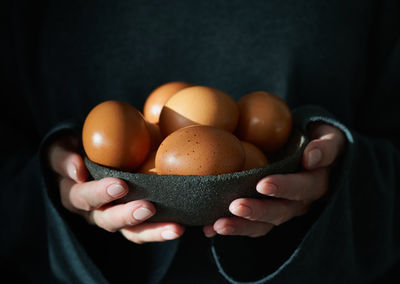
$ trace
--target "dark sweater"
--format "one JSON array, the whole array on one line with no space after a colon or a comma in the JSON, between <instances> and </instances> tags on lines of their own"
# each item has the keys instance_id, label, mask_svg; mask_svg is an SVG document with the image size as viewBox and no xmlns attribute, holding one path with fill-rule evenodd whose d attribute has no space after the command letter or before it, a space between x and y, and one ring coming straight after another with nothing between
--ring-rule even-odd
<instances>
[{"instance_id":1,"label":"dark sweater","mask_svg":"<svg viewBox=\"0 0 400 284\"><path fill-rule=\"evenodd\" d=\"M400 91L400 4L397 0L309 1L123 1L3 1L0 5L2 25L0 92L3 98L1 117L3 147L1 151L1 173L3 181L0 192L1 227L0 264L4 278L10 276L17 280L40 283L66 282L71 283L154 283L162 281L173 283L220 283L224 281L257 281L265 283L388 283L390 278L399 277L396 267L400 256L400 199L399 195L400 155L399 149L400 123L395 97ZM266 236L255 239L240 237L216 237L212 241L203 237L199 228L189 228L181 240L141 245L129 243L119 234L112 234L88 225L80 218L64 210L57 195L57 186L46 168L46 160L39 154L57 134L75 127L94 105L108 99L125 100L140 109L151 90L164 82L179 80L220 88L236 99L251 91L264 90L275 93L286 100L295 113L297 123L305 127L309 121L321 120L339 127L347 134L348 146L331 178L331 194L328 199L316 203L310 213L281 226ZM64 121L79 121L74 125Z\"/></svg>"}]
</instances>

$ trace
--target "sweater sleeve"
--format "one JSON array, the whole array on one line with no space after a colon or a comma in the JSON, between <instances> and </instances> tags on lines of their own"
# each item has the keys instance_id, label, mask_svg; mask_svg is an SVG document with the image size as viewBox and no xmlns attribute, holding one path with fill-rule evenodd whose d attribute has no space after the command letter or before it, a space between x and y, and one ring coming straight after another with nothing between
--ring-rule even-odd
<instances>
[{"instance_id":1,"label":"sweater sleeve","mask_svg":"<svg viewBox=\"0 0 400 284\"><path fill-rule=\"evenodd\" d=\"M177 248L179 240L162 243L152 243L141 245L129 242L120 234L113 234L95 226L90 226L81 216L71 213L62 206L56 177L49 167L47 156L49 146L57 139L65 135L79 135L82 123L70 121L59 124L46 135L41 144L40 153L41 175L44 183L43 192L46 216L49 252L51 269L58 279L71 283L106 283L110 282L121 283L126 281L126 274L121 271L134 271L134 281L142 283L157 283L166 272L171 262Z\"/></svg>"},{"instance_id":2,"label":"sweater sleeve","mask_svg":"<svg viewBox=\"0 0 400 284\"><path fill-rule=\"evenodd\" d=\"M0 175L2 182L0 189L0 229L0 261L3 277L8 278L12 277L13 281L23 283L29 282L33 279L39 279L44 282L51 282L52 278L47 268L49 264L47 253L47 239L44 220L45 213L41 190L42 183L40 178L39 161L35 148L38 144L37 136L34 128L30 128L29 120L16 120L14 115L18 114L25 118L29 118L29 114L18 112L24 108L23 103L14 104L14 99L7 101L8 108L2 110L0 121L0 126L3 132L2 139L2 146L0 152ZM15 93L11 93L14 98Z\"/></svg>"},{"instance_id":3,"label":"sweater sleeve","mask_svg":"<svg viewBox=\"0 0 400 284\"><path fill-rule=\"evenodd\" d=\"M48 147L59 137L65 135L75 135L77 127L75 123L71 122L65 122L58 125L48 132L42 140L39 151L40 175L42 179L43 187L42 186L46 221L46 227L48 242L48 250L50 262L50 268L55 276L61 281L77 283L107 283L106 279L93 260L92 257L82 243L85 239L96 237L102 238L102 235L96 235L97 232L87 224L80 217L68 212L61 204L56 176L50 169L47 156L48 152Z\"/></svg>"},{"instance_id":4,"label":"sweater sleeve","mask_svg":"<svg viewBox=\"0 0 400 284\"><path fill-rule=\"evenodd\" d=\"M352 123L340 122L322 109L308 106L297 109L296 120L303 128L311 121L320 120L338 127L346 134L348 145L330 178L330 196L316 205L307 216L298 218L278 227L277 231L257 240L229 239L215 238L212 251L219 270L230 283L297 283L299 278L304 283L388 283L381 279L400 278L398 270L400 255L400 207L399 181L400 175L400 120L398 116L398 104L394 103L396 95L400 93L400 45L399 34L400 28L398 1L382 1L371 37L370 79L360 100L355 103Z\"/></svg>"},{"instance_id":5,"label":"sweater sleeve","mask_svg":"<svg viewBox=\"0 0 400 284\"><path fill-rule=\"evenodd\" d=\"M300 276L305 283L339 283L350 282L365 283L373 281L391 269L400 258L400 232L399 227L400 211L397 205L400 201L399 192L400 154L399 149L388 139L366 137L345 127L326 113L314 107L305 107L298 110L297 116L305 127L310 121L324 121L340 128L347 135L348 147L332 175L330 185L332 192L328 199L319 204L306 216L293 220L272 234L256 240L241 240L241 255L246 261L234 257L223 239L216 239L212 248L217 265L221 273L232 283L240 283L244 281L251 281L255 283L292 283ZM242 263L239 270L235 261ZM254 271L251 275L242 271ZM243 274L251 278L243 278ZM236 256L240 255L235 249Z\"/></svg>"}]
</instances>

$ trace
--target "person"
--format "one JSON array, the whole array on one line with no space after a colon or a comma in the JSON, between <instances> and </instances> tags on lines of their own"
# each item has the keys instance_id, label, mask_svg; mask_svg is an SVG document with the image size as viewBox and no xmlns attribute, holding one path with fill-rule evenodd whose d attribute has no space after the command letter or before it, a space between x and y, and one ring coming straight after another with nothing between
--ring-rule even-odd
<instances>
[{"instance_id":1,"label":"person","mask_svg":"<svg viewBox=\"0 0 400 284\"><path fill-rule=\"evenodd\" d=\"M83 2L77 1L7 1L3 3L3 30L1 91L4 97L1 123L3 130L1 202L2 221L1 264L3 275L19 281L43 283L65 282L70 283L225 283L388 283L399 280L400 234L399 183L400 155L399 148L400 126L394 97L399 91L400 36L399 4L396 0L336 2L311 0L306 3L295 1L161 1ZM310 140L302 156L303 169L296 173L267 176L259 181L255 190L274 199L236 199L228 207L234 217L223 218L203 227L185 227L174 222L151 223L145 221L156 213L155 204L140 199L123 204L112 203L127 194L127 183L111 177L96 181L91 180L82 159L79 132L84 117L93 106L107 99L124 100L139 108L151 90L163 82L180 80L221 88L237 99L249 92L257 90L270 91L285 99L293 111L297 125L306 131Z\"/></svg>"}]
</instances>

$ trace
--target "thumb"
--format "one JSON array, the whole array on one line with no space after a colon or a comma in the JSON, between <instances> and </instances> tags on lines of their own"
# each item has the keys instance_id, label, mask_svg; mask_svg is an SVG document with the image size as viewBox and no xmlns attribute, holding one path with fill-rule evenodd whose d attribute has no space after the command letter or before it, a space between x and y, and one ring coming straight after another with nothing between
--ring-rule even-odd
<instances>
[{"instance_id":1,"label":"thumb","mask_svg":"<svg viewBox=\"0 0 400 284\"><path fill-rule=\"evenodd\" d=\"M77 146L77 138L70 136L59 139L50 146L48 154L49 162L52 169L58 174L63 177L67 177L79 183L85 182L88 177L88 172L82 158L78 153Z\"/></svg>"},{"instance_id":2,"label":"thumb","mask_svg":"<svg viewBox=\"0 0 400 284\"><path fill-rule=\"evenodd\" d=\"M330 166L340 155L344 148L346 140L344 135L342 131L338 128L329 124L321 122L315 122L310 125L309 130L309 135L311 140L306 147L303 154L302 160L302 164L305 169L310 170Z\"/></svg>"}]
</instances>

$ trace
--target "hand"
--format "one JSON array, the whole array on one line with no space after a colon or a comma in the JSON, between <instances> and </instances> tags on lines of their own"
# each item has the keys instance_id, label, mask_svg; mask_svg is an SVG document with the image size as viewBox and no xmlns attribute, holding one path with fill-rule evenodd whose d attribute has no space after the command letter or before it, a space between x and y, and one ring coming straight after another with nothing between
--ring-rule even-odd
<instances>
[{"instance_id":1,"label":"hand","mask_svg":"<svg viewBox=\"0 0 400 284\"><path fill-rule=\"evenodd\" d=\"M345 136L338 128L322 122L313 122L309 128L309 135L310 141L304 151L302 158L302 164L304 171L292 174L279 174L266 177L260 180L255 188L259 193L276 198L272 199L262 199L240 198L233 201L230 205L229 210L236 217L220 218L212 225L203 226L203 231L206 236L211 237L217 234L226 235L242 235L252 237L257 237L266 235L272 228L286 222L294 217L303 215L307 212L310 204L324 196L328 191L328 182L330 169L335 160L339 157L345 146Z\"/></svg>"},{"instance_id":2,"label":"hand","mask_svg":"<svg viewBox=\"0 0 400 284\"><path fill-rule=\"evenodd\" d=\"M185 228L178 224L170 222L158 223L142 222L154 215L156 211L154 205L148 201L138 200L122 204L112 205L109 203L124 196L128 193L128 186L124 181L116 178L109 177L96 181L86 181L89 175L82 158L78 153L78 140L71 137L66 137L54 143L49 150L49 160L51 168L59 175L59 186L61 201L64 207L71 212L81 215L90 223L98 226L108 231L113 232L120 231L126 239L135 243L140 244L148 242L158 242L175 239L181 236Z\"/></svg>"}]
</instances>

